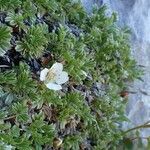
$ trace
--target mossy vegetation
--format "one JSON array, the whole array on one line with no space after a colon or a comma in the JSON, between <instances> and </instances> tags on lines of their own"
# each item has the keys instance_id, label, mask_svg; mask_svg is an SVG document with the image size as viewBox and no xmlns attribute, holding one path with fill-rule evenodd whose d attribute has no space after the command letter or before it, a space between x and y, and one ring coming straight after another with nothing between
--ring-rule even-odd
<instances>
[{"instance_id":1,"label":"mossy vegetation","mask_svg":"<svg viewBox=\"0 0 150 150\"><path fill-rule=\"evenodd\" d=\"M0 149L4 150L9 148L21 150L34 150L62 149L67 150L90 149L100 150L105 149L116 149L122 138L121 122L127 120L124 114L125 102L126 97L120 96L120 92L126 88L126 82L130 82L139 77L140 73L135 62L130 56L129 34L129 30L119 28L116 24L116 15L114 12L110 17L105 14L106 7L94 8L92 15L87 14L79 2L72 0L0 0L0 87ZM69 82L63 85L62 91L54 91L47 88L39 79L39 73L44 68L50 68L54 62L59 62L63 64L65 70L69 75Z\"/></svg>"}]
</instances>

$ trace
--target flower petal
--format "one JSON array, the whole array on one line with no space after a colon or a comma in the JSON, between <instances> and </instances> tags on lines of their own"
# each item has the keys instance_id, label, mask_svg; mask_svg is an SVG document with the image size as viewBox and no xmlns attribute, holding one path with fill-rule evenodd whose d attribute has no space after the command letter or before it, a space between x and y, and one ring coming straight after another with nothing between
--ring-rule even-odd
<instances>
[{"instance_id":1,"label":"flower petal","mask_svg":"<svg viewBox=\"0 0 150 150\"><path fill-rule=\"evenodd\" d=\"M63 69L63 65L61 63L57 63L56 61L56 63L52 65L51 70L56 74L60 74L61 73Z\"/></svg>"},{"instance_id":2,"label":"flower petal","mask_svg":"<svg viewBox=\"0 0 150 150\"><path fill-rule=\"evenodd\" d=\"M54 90L61 90L62 89L61 85L60 85L53 83L49 83L45 85L47 86L47 88Z\"/></svg>"},{"instance_id":3,"label":"flower petal","mask_svg":"<svg viewBox=\"0 0 150 150\"><path fill-rule=\"evenodd\" d=\"M57 84L62 84L68 81L69 80L68 73L64 71L62 73L57 75L55 81Z\"/></svg>"},{"instance_id":4,"label":"flower petal","mask_svg":"<svg viewBox=\"0 0 150 150\"><path fill-rule=\"evenodd\" d=\"M49 70L49 69L46 68L44 69L40 72L40 80L43 81L46 79L46 76Z\"/></svg>"}]
</instances>

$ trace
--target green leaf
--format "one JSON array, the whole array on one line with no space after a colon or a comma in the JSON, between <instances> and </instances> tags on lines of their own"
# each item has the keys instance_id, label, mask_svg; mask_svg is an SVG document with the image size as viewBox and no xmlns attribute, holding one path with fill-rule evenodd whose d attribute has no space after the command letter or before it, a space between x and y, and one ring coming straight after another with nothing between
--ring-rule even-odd
<instances>
[{"instance_id":1,"label":"green leaf","mask_svg":"<svg viewBox=\"0 0 150 150\"><path fill-rule=\"evenodd\" d=\"M48 29L46 24L44 25L40 25L32 26L32 27L28 29L26 34L22 40L23 41L18 41L16 49L21 52L24 56L34 58L32 57L37 57L41 56L45 49L46 49L48 42L46 36Z\"/></svg>"},{"instance_id":2,"label":"green leaf","mask_svg":"<svg viewBox=\"0 0 150 150\"><path fill-rule=\"evenodd\" d=\"M14 95L11 93L9 93L5 101L5 104L9 105L10 104L11 104L14 99Z\"/></svg>"},{"instance_id":3,"label":"green leaf","mask_svg":"<svg viewBox=\"0 0 150 150\"><path fill-rule=\"evenodd\" d=\"M10 44L11 36L11 29L7 26L1 24L0 27L0 55L3 56L7 50L9 50L11 46Z\"/></svg>"}]
</instances>

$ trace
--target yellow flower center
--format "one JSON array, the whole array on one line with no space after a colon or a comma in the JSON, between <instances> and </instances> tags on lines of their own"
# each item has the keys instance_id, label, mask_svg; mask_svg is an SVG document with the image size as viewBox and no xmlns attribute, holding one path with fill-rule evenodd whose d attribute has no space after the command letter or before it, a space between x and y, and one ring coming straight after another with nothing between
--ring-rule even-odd
<instances>
[{"instance_id":1,"label":"yellow flower center","mask_svg":"<svg viewBox=\"0 0 150 150\"><path fill-rule=\"evenodd\" d=\"M56 74L50 69L46 76L46 82L54 81L56 76Z\"/></svg>"}]
</instances>

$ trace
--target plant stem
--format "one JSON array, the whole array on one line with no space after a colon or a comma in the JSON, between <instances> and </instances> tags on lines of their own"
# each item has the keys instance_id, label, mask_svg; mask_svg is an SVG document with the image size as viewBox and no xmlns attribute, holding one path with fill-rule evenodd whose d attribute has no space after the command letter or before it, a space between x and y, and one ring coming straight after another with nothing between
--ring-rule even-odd
<instances>
[{"instance_id":1,"label":"plant stem","mask_svg":"<svg viewBox=\"0 0 150 150\"><path fill-rule=\"evenodd\" d=\"M15 115L8 117L3 120L6 121L7 121L16 117Z\"/></svg>"},{"instance_id":2,"label":"plant stem","mask_svg":"<svg viewBox=\"0 0 150 150\"><path fill-rule=\"evenodd\" d=\"M133 137L135 138L130 138L130 140L133 140L131 141L138 139L144 139L148 140L150 138L148 137Z\"/></svg>"},{"instance_id":3,"label":"plant stem","mask_svg":"<svg viewBox=\"0 0 150 150\"><path fill-rule=\"evenodd\" d=\"M127 134L127 133L132 131L135 130L143 128L150 128L150 123L149 125L150 121L149 121L147 122L142 125L137 126L133 128L129 129L123 133L126 134Z\"/></svg>"}]
</instances>

